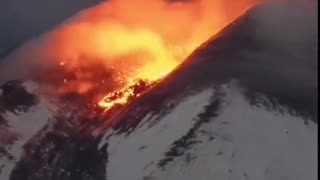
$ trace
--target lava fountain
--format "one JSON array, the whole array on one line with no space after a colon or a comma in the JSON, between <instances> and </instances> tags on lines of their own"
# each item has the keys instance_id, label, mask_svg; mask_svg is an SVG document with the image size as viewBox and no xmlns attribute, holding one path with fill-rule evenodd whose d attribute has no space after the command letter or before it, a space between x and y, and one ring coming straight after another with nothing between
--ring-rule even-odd
<instances>
[{"instance_id":1,"label":"lava fountain","mask_svg":"<svg viewBox=\"0 0 320 180\"><path fill-rule=\"evenodd\" d=\"M109 0L81 12L54 30L44 35L38 42L27 49L28 56L54 66L60 72L50 74L45 78L55 76L50 82L58 82L58 93L75 92L82 94L90 93L94 95L94 101L101 107L107 110L118 104L125 104L131 99L140 95L143 91L168 74L174 69L196 48L252 6L256 4L258 0L170 0Z\"/></svg>"}]
</instances>

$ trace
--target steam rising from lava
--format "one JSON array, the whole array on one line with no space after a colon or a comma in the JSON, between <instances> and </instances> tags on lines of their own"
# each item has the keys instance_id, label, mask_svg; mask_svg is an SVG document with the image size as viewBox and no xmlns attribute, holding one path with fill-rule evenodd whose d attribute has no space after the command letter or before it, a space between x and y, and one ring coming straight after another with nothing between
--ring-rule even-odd
<instances>
[{"instance_id":1,"label":"steam rising from lava","mask_svg":"<svg viewBox=\"0 0 320 180\"><path fill-rule=\"evenodd\" d=\"M113 93L118 90L122 90L132 86L135 79L145 79L152 82L161 78L170 72L198 46L220 30L250 7L256 4L258 0L191 0L187 1L143 0L110 0L88 9L78 14L57 28L21 48L10 58L21 59L39 73L35 77L44 81L57 82L59 92L70 92L87 93L100 88L107 93ZM48 74L43 79L43 72L53 72Z\"/></svg>"}]
</instances>

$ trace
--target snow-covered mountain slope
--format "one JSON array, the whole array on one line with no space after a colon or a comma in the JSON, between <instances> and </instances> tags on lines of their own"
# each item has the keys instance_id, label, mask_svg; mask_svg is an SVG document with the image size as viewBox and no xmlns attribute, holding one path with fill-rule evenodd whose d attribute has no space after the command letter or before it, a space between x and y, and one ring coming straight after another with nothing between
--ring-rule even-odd
<instances>
[{"instance_id":1,"label":"snow-covered mountain slope","mask_svg":"<svg viewBox=\"0 0 320 180\"><path fill-rule=\"evenodd\" d=\"M197 179L206 180L210 179L229 180L246 180L250 179L261 180L275 180L282 179L299 180L304 179L315 180L317 176L317 125L313 122L293 115L284 107L278 106L274 109L269 109L267 105L272 103L263 97L261 97L260 103L253 105L237 86L230 84L215 88L210 88L185 98L167 114L159 118L158 115L148 114L135 130L128 135L124 134L116 135L109 132L106 140L100 143L108 143L108 150L109 160L107 166L108 178L114 180L130 179L135 180L149 179L160 180L189 180Z\"/></svg>"},{"instance_id":2,"label":"snow-covered mountain slope","mask_svg":"<svg viewBox=\"0 0 320 180\"><path fill-rule=\"evenodd\" d=\"M52 114L50 104L44 99L38 99L37 86L31 82L24 82L12 81L0 87L1 94L0 95L0 119L3 119L0 122L0 179L3 180L8 179L12 170L23 154L23 146L41 129L47 124Z\"/></svg>"},{"instance_id":3,"label":"snow-covered mountain slope","mask_svg":"<svg viewBox=\"0 0 320 180\"><path fill-rule=\"evenodd\" d=\"M2 114L11 125L7 130L20 135L10 145L4 146L8 153L0 156L2 165L1 178L13 180L28 179L32 180L53 179L83 179L102 180L109 179L116 180L131 179L135 180L154 179L166 180L195 179L219 179L242 180L250 179L265 180L289 179L293 180L308 179L312 180L317 178L317 124L313 121L295 114L286 107L276 104L261 94L253 101L247 94L247 89L240 87L235 81L224 85L207 88L168 102L167 108L164 113L148 113L136 126L125 132L120 129L108 129L100 142L78 131L79 127L70 125L68 128L54 127L52 121L48 121L50 113L44 104L39 103L20 115L13 115L9 112ZM28 124L15 124L16 120L23 120L30 122ZM63 118L61 124L68 125Z\"/></svg>"}]
</instances>

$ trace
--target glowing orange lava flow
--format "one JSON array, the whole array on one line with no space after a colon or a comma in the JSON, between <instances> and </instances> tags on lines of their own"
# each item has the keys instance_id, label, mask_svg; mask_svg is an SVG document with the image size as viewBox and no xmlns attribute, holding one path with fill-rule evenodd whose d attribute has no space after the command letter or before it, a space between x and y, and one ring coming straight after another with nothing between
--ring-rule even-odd
<instances>
[{"instance_id":1,"label":"glowing orange lava flow","mask_svg":"<svg viewBox=\"0 0 320 180\"><path fill-rule=\"evenodd\" d=\"M123 94L122 91L120 95L117 94L119 93L112 93L107 95L97 104L101 107L107 109L109 109L115 106L116 105L122 105L126 104L129 100L129 98L134 96L132 89L128 88L126 88L123 90Z\"/></svg>"},{"instance_id":2,"label":"glowing orange lava flow","mask_svg":"<svg viewBox=\"0 0 320 180\"><path fill-rule=\"evenodd\" d=\"M105 89L106 95L97 94L98 102L99 106L108 109L118 104L126 104L130 99L139 95L133 88L137 84L131 79L143 79L149 82L155 82L164 77L179 65L192 51L219 31L250 7L256 4L258 0L159 0L113 0L109 0L81 12L53 31L47 34L37 43L36 47L32 47L27 50L30 59L41 59L42 63L53 62L69 73L63 80L63 86L59 92L67 92L88 93L98 88ZM92 64L97 65L95 69L87 70ZM98 73L103 69L110 74Z\"/></svg>"},{"instance_id":3,"label":"glowing orange lava flow","mask_svg":"<svg viewBox=\"0 0 320 180\"><path fill-rule=\"evenodd\" d=\"M128 84L129 85L125 87L119 91L113 92L106 95L98 104L101 107L106 109L107 110L117 105L123 105L128 103L130 99L140 96L140 92L141 93L153 85L156 81L140 80L136 81L134 81Z\"/></svg>"}]
</instances>

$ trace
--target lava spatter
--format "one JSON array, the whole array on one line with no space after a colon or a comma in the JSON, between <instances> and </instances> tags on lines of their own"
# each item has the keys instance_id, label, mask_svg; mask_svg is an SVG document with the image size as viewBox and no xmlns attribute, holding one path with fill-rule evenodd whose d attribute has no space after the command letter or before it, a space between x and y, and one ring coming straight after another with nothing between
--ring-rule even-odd
<instances>
[{"instance_id":1,"label":"lava spatter","mask_svg":"<svg viewBox=\"0 0 320 180\"><path fill-rule=\"evenodd\" d=\"M97 104L102 108L103 108L107 110L112 108L113 107L118 105L122 105L126 104L133 99L140 96L141 94L155 84L158 81L152 81L140 79L139 80L133 81L127 84L129 85L125 87L124 88L114 92L108 94Z\"/></svg>"}]
</instances>

